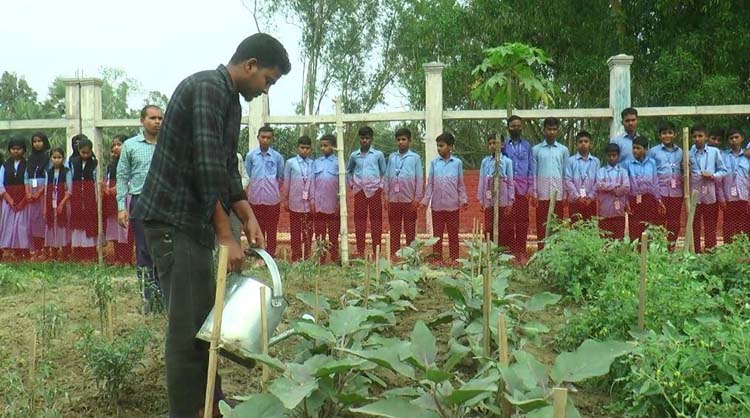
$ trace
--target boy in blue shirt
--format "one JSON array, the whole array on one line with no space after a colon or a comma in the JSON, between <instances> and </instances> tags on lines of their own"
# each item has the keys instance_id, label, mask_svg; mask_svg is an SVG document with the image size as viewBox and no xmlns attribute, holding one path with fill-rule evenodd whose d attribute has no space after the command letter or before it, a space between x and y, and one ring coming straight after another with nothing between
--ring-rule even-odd
<instances>
[{"instance_id":1,"label":"boy in blue shirt","mask_svg":"<svg viewBox=\"0 0 750 418\"><path fill-rule=\"evenodd\" d=\"M311 254L311 246L313 231L313 223L315 184L313 180L314 173L313 160L309 157L311 153L311 139L305 135L298 139L297 156L288 159L285 164L284 177L284 185L281 200L283 209L289 212L290 236L290 244L292 251L291 261L295 262L305 258L309 258Z\"/></svg>"},{"instance_id":2,"label":"boy in blue shirt","mask_svg":"<svg viewBox=\"0 0 750 418\"><path fill-rule=\"evenodd\" d=\"M648 224L658 224L659 218L667 212L661 198L658 185L658 178L656 162L651 158L647 156L648 140L645 136L638 136L633 140L632 151L633 158L625 162L628 172L630 187L629 212L630 216L629 223L629 235L631 242L640 239Z\"/></svg>"},{"instance_id":3,"label":"boy in blue shirt","mask_svg":"<svg viewBox=\"0 0 750 418\"><path fill-rule=\"evenodd\" d=\"M682 208L684 198L683 187L683 152L681 148L674 144L675 134L675 125L670 122L664 122L658 127L661 144L651 147L648 152L648 156L655 160L657 167L659 191L667 211L659 223L667 229L669 250L673 251L680 231Z\"/></svg>"},{"instance_id":4,"label":"boy in blue shirt","mask_svg":"<svg viewBox=\"0 0 750 418\"><path fill-rule=\"evenodd\" d=\"M694 245L696 253L701 253L705 250L713 249L716 245L719 206L717 202L716 184L726 173L726 169L718 148L707 145L708 133L704 125L692 126L691 133L695 148L690 153L690 183L691 193L698 191L698 200L694 217L693 232ZM701 244L701 227L703 227L704 237L703 248Z\"/></svg>"},{"instance_id":5,"label":"boy in blue shirt","mask_svg":"<svg viewBox=\"0 0 750 418\"><path fill-rule=\"evenodd\" d=\"M329 249L330 258L333 263L339 263L339 245L340 223L339 198L338 199L339 187L338 158L333 152L336 145L336 136L329 134L321 136L319 141L322 155L314 163L314 189L313 193L315 213L315 234L317 239L325 240L327 234L327 240L331 245ZM320 259L321 264L326 260Z\"/></svg>"},{"instance_id":6,"label":"boy in blue shirt","mask_svg":"<svg viewBox=\"0 0 750 418\"><path fill-rule=\"evenodd\" d=\"M599 229L606 232L614 239L623 239L625 227L625 209L627 205L630 186L627 171L619 165L620 150L618 144L610 143L606 149L606 164L597 172L596 181L596 196L598 201Z\"/></svg>"},{"instance_id":7,"label":"boy in blue shirt","mask_svg":"<svg viewBox=\"0 0 750 418\"><path fill-rule=\"evenodd\" d=\"M580 220L591 220L596 214L595 185L597 172L600 164L599 159L594 156L590 155L591 143L591 135L586 131L580 131L576 136L577 148L578 152L573 156L569 157L565 169L565 184L566 194L570 209L570 217L573 222Z\"/></svg>"},{"instance_id":8,"label":"boy in blue shirt","mask_svg":"<svg viewBox=\"0 0 750 418\"><path fill-rule=\"evenodd\" d=\"M536 223L537 245L539 250L544 249L544 240L546 236L546 222L552 191L557 191L556 203L554 213L560 220L563 216L563 209L564 191L563 182L565 167L569 154L568 148L556 140L559 130L559 119L552 117L548 117L543 122L545 140L536 145L532 149L532 156L535 169L534 177L533 194L531 201L531 206L536 208Z\"/></svg>"},{"instance_id":9,"label":"boy in blue shirt","mask_svg":"<svg viewBox=\"0 0 750 418\"><path fill-rule=\"evenodd\" d=\"M498 227L499 235L497 244L510 250L512 241L510 233L510 217L515 195L513 161L502 153L504 146L504 140L501 135L498 142L496 134L491 134L487 140L487 146L490 154L481 161L477 195L484 218L484 235L488 236L490 240L494 240L493 232L494 220L494 192L495 152L498 146L500 147L500 159L499 172L500 182L499 207L500 211Z\"/></svg>"},{"instance_id":10,"label":"boy in blue shirt","mask_svg":"<svg viewBox=\"0 0 750 418\"><path fill-rule=\"evenodd\" d=\"M440 238L438 242L433 246L433 251L437 256L438 263L442 261L443 234L447 228L449 244L450 258L449 264L454 264L459 256L459 245L458 236L460 220L460 210L468 208L468 204L463 175L463 168L462 161L451 153L455 140L454 136L449 133L443 133L436 138L437 147L439 156L430 162L429 176L424 196L420 206L431 206L433 227L433 236Z\"/></svg>"},{"instance_id":11,"label":"boy in blue shirt","mask_svg":"<svg viewBox=\"0 0 750 418\"><path fill-rule=\"evenodd\" d=\"M417 209L422 196L424 186L423 175L423 168L421 158L418 154L410 150L411 138L411 130L404 128L396 130L395 135L398 151L391 154L388 160L385 178L385 185L386 205L389 222L391 241L390 257L394 258L401 246L401 238L402 224L406 240L406 245L411 245L416 235Z\"/></svg>"},{"instance_id":12,"label":"boy in blue shirt","mask_svg":"<svg viewBox=\"0 0 750 418\"><path fill-rule=\"evenodd\" d=\"M347 166L347 181L354 195L354 213L357 256L364 257L366 246L366 236L368 217L369 217L373 256L375 255L376 247L381 245L382 229L382 199L383 179L386 169L386 162L382 152L373 148L372 143L374 133L372 128L366 126L359 129L360 149L351 153Z\"/></svg>"},{"instance_id":13,"label":"boy in blue shirt","mask_svg":"<svg viewBox=\"0 0 750 418\"><path fill-rule=\"evenodd\" d=\"M721 179L721 183L717 190L717 195L723 214L723 223L722 230L724 242L731 243L735 235L743 232L750 235L750 159L744 156L741 148L744 140L742 132L736 128L730 128L727 133L729 147L721 154L728 173Z\"/></svg>"}]
</instances>

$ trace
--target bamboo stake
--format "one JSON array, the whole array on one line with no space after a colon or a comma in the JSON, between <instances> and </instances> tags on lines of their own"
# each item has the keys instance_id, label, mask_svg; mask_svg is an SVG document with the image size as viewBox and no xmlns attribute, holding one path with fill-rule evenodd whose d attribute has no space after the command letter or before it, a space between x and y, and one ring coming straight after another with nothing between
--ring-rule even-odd
<instances>
[{"instance_id":1,"label":"bamboo stake","mask_svg":"<svg viewBox=\"0 0 750 418\"><path fill-rule=\"evenodd\" d=\"M377 289L380 289L381 276L380 259L380 247L378 244L375 249L376 254L375 257L375 278Z\"/></svg>"},{"instance_id":2,"label":"bamboo stake","mask_svg":"<svg viewBox=\"0 0 750 418\"><path fill-rule=\"evenodd\" d=\"M646 274L648 246L648 234L644 231L641 236L640 272L639 308L638 311L638 326L641 331L645 330L646 288Z\"/></svg>"},{"instance_id":3,"label":"bamboo stake","mask_svg":"<svg viewBox=\"0 0 750 418\"><path fill-rule=\"evenodd\" d=\"M113 303L111 300L107 305L107 327L108 325L107 335L110 342L112 342L114 338L113 321Z\"/></svg>"},{"instance_id":4,"label":"bamboo stake","mask_svg":"<svg viewBox=\"0 0 750 418\"><path fill-rule=\"evenodd\" d=\"M506 319L504 313L500 313L498 316L498 329L497 329L499 353L499 360L500 364L505 365L509 365L509 353L507 333Z\"/></svg>"},{"instance_id":5,"label":"bamboo stake","mask_svg":"<svg viewBox=\"0 0 750 418\"><path fill-rule=\"evenodd\" d=\"M545 237L549 237L550 235L551 224L552 218L554 214L558 192L557 190L552 190L550 197L550 201L548 209L547 220L545 226Z\"/></svg>"},{"instance_id":6,"label":"bamboo stake","mask_svg":"<svg viewBox=\"0 0 750 418\"><path fill-rule=\"evenodd\" d=\"M315 305L314 308L314 315L315 321L319 321L319 286L321 271L321 267L320 262L318 259L317 272L315 279L314 300Z\"/></svg>"},{"instance_id":7,"label":"bamboo stake","mask_svg":"<svg viewBox=\"0 0 750 418\"><path fill-rule=\"evenodd\" d=\"M484 353L486 357L490 357L491 354L490 349L490 344L491 338L489 321L491 310L492 297L491 292L491 258L490 253L491 241L488 240L486 244L487 251L486 268L484 279L483 323L483 333Z\"/></svg>"},{"instance_id":8,"label":"bamboo stake","mask_svg":"<svg viewBox=\"0 0 750 418\"><path fill-rule=\"evenodd\" d=\"M261 334L262 354L268 355L269 346L268 333L267 308L266 299L266 287L262 286L260 289L260 302L261 324ZM269 370L267 364L262 364L262 386L265 391L266 387L269 378Z\"/></svg>"},{"instance_id":9,"label":"bamboo stake","mask_svg":"<svg viewBox=\"0 0 750 418\"><path fill-rule=\"evenodd\" d=\"M341 266L347 266L349 262L348 222L346 199L346 163L344 153L345 144L344 143L344 127L341 96L335 98L336 121L335 119L336 128L337 144L336 149L338 165L338 187L340 226L339 237L340 247L339 245Z\"/></svg>"},{"instance_id":10,"label":"bamboo stake","mask_svg":"<svg viewBox=\"0 0 750 418\"><path fill-rule=\"evenodd\" d=\"M35 384L36 378L36 362L38 347L37 330L35 326L32 330L33 334L32 338L31 357L29 367L29 387L30 405L33 411L34 403Z\"/></svg>"},{"instance_id":11,"label":"bamboo stake","mask_svg":"<svg viewBox=\"0 0 750 418\"><path fill-rule=\"evenodd\" d=\"M392 249L391 244L391 234L387 232L386 236L385 245L385 252L386 266L390 266L391 264L391 253Z\"/></svg>"},{"instance_id":12,"label":"bamboo stake","mask_svg":"<svg viewBox=\"0 0 750 418\"><path fill-rule=\"evenodd\" d=\"M690 253L695 251L693 235L693 228L695 213L697 205L698 198L698 194L697 190L693 191L689 200L690 204L688 207L688 216L685 228L685 253Z\"/></svg>"},{"instance_id":13,"label":"bamboo stake","mask_svg":"<svg viewBox=\"0 0 750 418\"><path fill-rule=\"evenodd\" d=\"M682 160L683 158L683 190L685 207L689 209L692 203L690 188L690 173L689 150L690 143L689 132L689 127L683 127L683 150L682 148L683 155ZM694 245L692 237L692 228L686 228L685 233L685 251L686 253L694 251ZM688 239L688 234L690 235L690 239Z\"/></svg>"},{"instance_id":14,"label":"bamboo stake","mask_svg":"<svg viewBox=\"0 0 750 418\"><path fill-rule=\"evenodd\" d=\"M223 314L225 292L228 263L228 247L220 244L219 249L215 300L213 314L213 326L210 343L208 371L204 407L204 418L211 418L213 410L213 403L218 357L219 344Z\"/></svg>"},{"instance_id":15,"label":"bamboo stake","mask_svg":"<svg viewBox=\"0 0 750 418\"><path fill-rule=\"evenodd\" d=\"M367 309L369 300L370 292L370 264L371 258L368 252L365 259L365 282L364 308Z\"/></svg>"},{"instance_id":16,"label":"bamboo stake","mask_svg":"<svg viewBox=\"0 0 750 418\"><path fill-rule=\"evenodd\" d=\"M499 206L501 186L500 177L500 171L501 167L500 158L501 158L500 147L501 135L498 133L496 140L496 144L494 153L494 157L493 190L493 223L492 227L493 235L493 241L497 246L499 242L499 220L500 208Z\"/></svg>"},{"instance_id":17,"label":"bamboo stake","mask_svg":"<svg viewBox=\"0 0 750 418\"><path fill-rule=\"evenodd\" d=\"M566 410L567 402L568 390L564 388L553 388L553 418L566 418Z\"/></svg>"}]
</instances>

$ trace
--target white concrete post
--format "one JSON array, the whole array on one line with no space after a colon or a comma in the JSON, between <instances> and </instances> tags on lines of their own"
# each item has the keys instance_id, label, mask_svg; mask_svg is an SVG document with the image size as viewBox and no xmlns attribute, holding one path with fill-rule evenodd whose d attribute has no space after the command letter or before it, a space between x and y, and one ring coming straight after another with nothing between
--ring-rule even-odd
<instances>
[{"instance_id":1,"label":"white concrete post","mask_svg":"<svg viewBox=\"0 0 750 418\"><path fill-rule=\"evenodd\" d=\"M263 94L251 101L249 107L249 118L248 122L249 138L249 147L248 151L258 147L257 134L258 130L265 124L269 115L269 102L268 95Z\"/></svg>"},{"instance_id":2,"label":"white concrete post","mask_svg":"<svg viewBox=\"0 0 750 418\"><path fill-rule=\"evenodd\" d=\"M94 151L99 158L103 157L101 146L102 135L101 129L96 126L102 118L102 106L101 89L103 84L102 80L94 78L69 78L64 80L66 97L65 96L67 126L66 131L66 149L68 157L72 151L71 142L71 137L82 132L94 143Z\"/></svg>"},{"instance_id":3,"label":"white concrete post","mask_svg":"<svg viewBox=\"0 0 750 418\"><path fill-rule=\"evenodd\" d=\"M631 106L631 81L630 70L634 57L624 54L620 54L615 56L610 57L607 61L610 71L609 100L609 106L613 113L613 116L610 127L610 138L615 136L623 130L620 115L623 109Z\"/></svg>"},{"instance_id":4,"label":"white concrete post","mask_svg":"<svg viewBox=\"0 0 750 418\"><path fill-rule=\"evenodd\" d=\"M442 72L445 67L444 64L437 62L431 62L422 65L425 72L425 122L426 136L424 140L425 148L425 174L424 179L426 183L429 176L429 169L430 163L437 155L436 137L443 132L443 87ZM433 232L432 220L430 214L430 208L428 207L426 219L426 223L427 233L431 236Z\"/></svg>"}]
</instances>

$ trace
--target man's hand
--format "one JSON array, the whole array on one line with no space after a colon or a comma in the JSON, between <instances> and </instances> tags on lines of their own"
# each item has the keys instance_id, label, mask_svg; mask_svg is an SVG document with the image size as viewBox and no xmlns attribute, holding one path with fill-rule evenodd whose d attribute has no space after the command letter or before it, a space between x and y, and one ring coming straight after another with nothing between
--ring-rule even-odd
<instances>
[{"instance_id":1,"label":"man's hand","mask_svg":"<svg viewBox=\"0 0 750 418\"><path fill-rule=\"evenodd\" d=\"M468 203L463 203L461 206L461 210L467 210L469 206Z\"/></svg>"},{"instance_id":2,"label":"man's hand","mask_svg":"<svg viewBox=\"0 0 750 418\"><path fill-rule=\"evenodd\" d=\"M58 216L62 216L64 212L65 209L64 206L61 205L57 207L56 211Z\"/></svg>"},{"instance_id":3,"label":"man's hand","mask_svg":"<svg viewBox=\"0 0 750 418\"><path fill-rule=\"evenodd\" d=\"M415 201L411 203L411 206L413 211L417 211L418 210L420 206L420 202L416 201Z\"/></svg>"},{"instance_id":4,"label":"man's hand","mask_svg":"<svg viewBox=\"0 0 750 418\"><path fill-rule=\"evenodd\" d=\"M702 171L701 175L703 179L713 179L713 175L709 172L705 171Z\"/></svg>"},{"instance_id":5,"label":"man's hand","mask_svg":"<svg viewBox=\"0 0 750 418\"><path fill-rule=\"evenodd\" d=\"M129 224L129 216L127 210L119 210L118 213L117 217L118 223L123 228L127 229Z\"/></svg>"},{"instance_id":6,"label":"man's hand","mask_svg":"<svg viewBox=\"0 0 750 418\"><path fill-rule=\"evenodd\" d=\"M531 207L537 207L537 199L531 194L528 195L528 199L530 206Z\"/></svg>"},{"instance_id":7,"label":"man's hand","mask_svg":"<svg viewBox=\"0 0 750 418\"><path fill-rule=\"evenodd\" d=\"M248 242L251 247L260 248L265 248L265 242L264 237L256 218L253 212L251 214L248 218L243 224L243 229L247 238Z\"/></svg>"},{"instance_id":8,"label":"man's hand","mask_svg":"<svg viewBox=\"0 0 750 418\"><path fill-rule=\"evenodd\" d=\"M720 207L722 210L726 210L726 201L720 201L719 203Z\"/></svg>"},{"instance_id":9,"label":"man's hand","mask_svg":"<svg viewBox=\"0 0 750 418\"><path fill-rule=\"evenodd\" d=\"M658 210L659 215L663 215L666 214L666 208L662 201L659 201L658 204L659 205Z\"/></svg>"},{"instance_id":10,"label":"man's hand","mask_svg":"<svg viewBox=\"0 0 750 418\"><path fill-rule=\"evenodd\" d=\"M232 272L237 272L241 271L244 262L245 256L243 252L239 243L231 236L220 237L218 241L220 245L224 245L228 247L229 252L228 261L228 270Z\"/></svg>"}]
</instances>

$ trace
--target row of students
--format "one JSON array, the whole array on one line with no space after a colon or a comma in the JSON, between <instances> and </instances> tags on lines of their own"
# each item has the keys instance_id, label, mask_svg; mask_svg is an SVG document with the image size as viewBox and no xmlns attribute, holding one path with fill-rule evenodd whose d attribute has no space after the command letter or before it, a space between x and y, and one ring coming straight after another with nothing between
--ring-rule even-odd
<instances>
[{"instance_id":1,"label":"row of students","mask_svg":"<svg viewBox=\"0 0 750 418\"><path fill-rule=\"evenodd\" d=\"M8 144L9 157L0 168L0 194L3 200L0 215L0 247L10 258L43 260L49 257L59 259L71 256L80 260L95 260L98 228L96 201L96 173L98 162L92 151L93 143L83 135L74 136L74 154L66 160L63 148L55 148L48 153L49 141L44 133L35 133L32 137L32 152L26 160L26 141L21 137L14 137ZM107 210L114 201L115 170L119 153L124 137L115 137L112 142L111 159L102 187L103 205L105 217L106 239L115 242L115 260L124 264L129 263L132 247L127 230L116 225L116 212Z\"/></svg>"}]
</instances>

